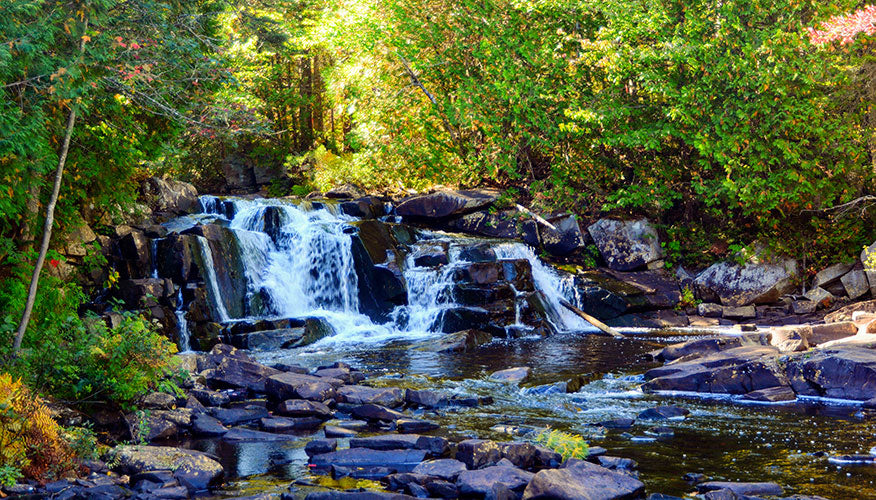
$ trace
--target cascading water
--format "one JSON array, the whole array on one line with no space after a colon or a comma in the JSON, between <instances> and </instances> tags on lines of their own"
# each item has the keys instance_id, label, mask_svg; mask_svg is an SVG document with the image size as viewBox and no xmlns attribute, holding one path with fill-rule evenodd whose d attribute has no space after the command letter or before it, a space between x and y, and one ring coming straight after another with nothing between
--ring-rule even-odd
<instances>
[{"instance_id":1,"label":"cascading water","mask_svg":"<svg viewBox=\"0 0 876 500\"><path fill-rule=\"evenodd\" d=\"M184 301L182 288L180 288L178 292L177 301L178 302L175 314L177 320L178 336L178 347L180 352L188 352L191 350L190 343L190 334L188 326L188 321L186 317L185 303Z\"/></svg>"},{"instance_id":2,"label":"cascading water","mask_svg":"<svg viewBox=\"0 0 876 500\"><path fill-rule=\"evenodd\" d=\"M204 277L214 310L222 322L248 319L321 317L333 326L337 334L322 340L320 345L341 345L350 343L379 342L397 338L409 340L429 337L439 330L442 312L457 306L452 293L456 270L467 264L460 256L461 241L484 241L458 238L438 233L427 233L424 241L417 241L413 245L442 243L448 248L446 264L441 266L416 265L413 253L406 256L400 270L407 288L407 304L395 307L384 324L376 324L359 309L359 285L350 235L356 218L336 213L329 205L305 203L298 205L280 200L224 200L204 195L201 200L202 211L225 220L235 239L246 284L245 302L242 317L229 317L213 266L213 261L207 240L199 236L198 241L206 271ZM540 261L531 249L520 243L499 243L493 247L499 259L524 259L530 262L535 286L546 297L551 321L557 330L592 330L591 326L559 305L562 297L574 303L574 288L571 278L564 278ZM521 293L515 290L515 326L519 326Z\"/></svg>"}]
</instances>

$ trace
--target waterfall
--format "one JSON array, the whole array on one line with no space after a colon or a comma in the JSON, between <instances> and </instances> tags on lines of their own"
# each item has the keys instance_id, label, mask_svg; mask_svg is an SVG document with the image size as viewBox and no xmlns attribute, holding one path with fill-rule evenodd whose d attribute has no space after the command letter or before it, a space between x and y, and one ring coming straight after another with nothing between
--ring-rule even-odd
<instances>
[{"instance_id":1,"label":"waterfall","mask_svg":"<svg viewBox=\"0 0 876 500\"><path fill-rule=\"evenodd\" d=\"M177 320L178 334L178 346L179 352L188 352L191 350L190 343L190 334L186 317L186 310L183 295L183 288L180 286L177 298L177 307L175 311L175 315Z\"/></svg>"},{"instance_id":2,"label":"waterfall","mask_svg":"<svg viewBox=\"0 0 876 500\"><path fill-rule=\"evenodd\" d=\"M199 200L204 215L218 218L217 224L227 226L233 236L235 249L247 289L236 291L236 296L243 297L242 317L228 317L231 304L227 305L217 278L210 242L198 235L197 242L205 269L203 275L214 314L222 322L245 320L320 317L329 322L338 334L322 340L321 345L384 341L396 338L408 339L429 338L441 329L440 320L443 311L458 306L453 297L456 271L469 264L461 256L461 249L485 240L425 232L419 235L411 247L440 245L447 250L447 264L433 267L416 265L413 251L399 265L407 290L407 304L395 307L384 324L376 324L359 309L359 281L354 262L351 233L355 231L352 224L357 219L338 213L333 205L314 202L295 203L284 200L265 200L224 199L203 195ZM499 243L491 246L499 259L524 259L530 262L535 286L545 296L548 319L557 330L574 331L593 330L592 326L560 306L560 298L576 303L574 282L570 276L562 275L543 263L530 248L521 243ZM528 294L514 289L515 324L508 327L521 328L521 303Z\"/></svg>"}]
</instances>

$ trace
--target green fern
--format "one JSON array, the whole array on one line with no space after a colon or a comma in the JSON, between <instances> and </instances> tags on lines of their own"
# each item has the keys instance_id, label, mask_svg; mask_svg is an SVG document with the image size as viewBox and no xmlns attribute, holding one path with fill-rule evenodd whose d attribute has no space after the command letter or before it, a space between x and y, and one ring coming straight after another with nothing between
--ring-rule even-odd
<instances>
[{"instance_id":1,"label":"green fern","mask_svg":"<svg viewBox=\"0 0 876 500\"><path fill-rule=\"evenodd\" d=\"M553 429L546 428L532 439L535 443L540 444L560 454L565 461L571 458L586 459L589 454L589 446L582 436Z\"/></svg>"}]
</instances>

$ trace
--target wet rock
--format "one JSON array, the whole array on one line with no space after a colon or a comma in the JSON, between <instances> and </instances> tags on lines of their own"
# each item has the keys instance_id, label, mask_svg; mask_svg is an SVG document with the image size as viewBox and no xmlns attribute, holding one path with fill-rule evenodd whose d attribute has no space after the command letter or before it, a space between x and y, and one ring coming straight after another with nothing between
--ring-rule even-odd
<instances>
[{"instance_id":1,"label":"wet rock","mask_svg":"<svg viewBox=\"0 0 876 500\"><path fill-rule=\"evenodd\" d=\"M331 465L349 467L388 467L404 472L408 472L425 459L426 454L425 450L377 450L361 448L348 448L311 457L311 464L317 467L327 468Z\"/></svg>"},{"instance_id":2,"label":"wet rock","mask_svg":"<svg viewBox=\"0 0 876 500\"><path fill-rule=\"evenodd\" d=\"M840 347L815 352L811 355L790 361L787 366L787 373L792 388L798 395L813 396L820 396L843 399L866 400L876 397L876 351L858 347Z\"/></svg>"},{"instance_id":3,"label":"wet rock","mask_svg":"<svg viewBox=\"0 0 876 500\"><path fill-rule=\"evenodd\" d=\"M652 427L645 431L645 434L649 436L655 436L659 438L666 438L673 437L675 434L673 429L669 427L663 426L659 426L657 427Z\"/></svg>"},{"instance_id":4,"label":"wet rock","mask_svg":"<svg viewBox=\"0 0 876 500\"><path fill-rule=\"evenodd\" d=\"M146 278L151 275L151 252L149 240L141 231L133 231L119 239L118 245L121 256L124 262L122 271L120 271L123 277L131 279Z\"/></svg>"},{"instance_id":5,"label":"wet rock","mask_svg":"<svg viewBox=\"0 0 876 500\"><path fill-rule=\"evenodd\" d=\"M738 394L744 394L754 391L788 384L784 371L778 365L777 358L778 350L769 346L743 346L684 362L677 362L646 372L645 377L648 381L642 388L646 391L681 391Z\"/></svg>"},{"instance_id":6,"label":"wet rock","mask_svg":"<svg viewBox=\"0 0 876 500\"><path fill-rule=\"evenodd\" d=\"M598 464L610 470L625 470L630 471L635 470L638 466L637 462L631 459L611 456L601 456L597 458Z\"/></svg>"},{"instance_id":7,"label":"wet rock","mask_svg":"<svg viewBox=\"0 0 876 500\"><path fill-rule=\"evenodd\" d=\"M207 437L220 436L226 433L229 430L217 419L208 415L201 414L193 416L191 431L194 436L199 437Z\"/></svg>"},{"instance_id":8,"label":"wet rock","mask_svg":"<svg viewBox=\"0 0 876 500\"><path fill-rule=\"evenodd\" d=\"M775 496L782 495L783 491L782 487L775 483L769 482L738 482L716 481L698 483L696 486L699 493L718 490L729 490L738 495L764 495Z\"/></svg>"},{"instance_id":9,"label":"wet rock","mask_svg":"<svg viewBox=\"0 0 876 500\"><path fill-rule=\"evenodd\" d=\"M718 297L723 305L738 306L776 302L782 295L792 292L794 288L793 278L797 275L797 263L791 259L774 263L762 262L751 262L741 265L734 262L723 262L714 264L698 275L695 281L695 285L701 294L710 294Z\"/></svg>"},{"instance_id":10,"label":"wet rock","mask_svg":"<svg viewBox=\"0 0 876 500\"><path fill-rule=\"evenodd\" d=\"M439 330L445 333L452 333L467 330L477 330L490 331L490 317L489 312L482 308L474 307L453 307L441 311L430 330Z\"/></svg>"},{"instance_id":11,"label":"wet rock","mask_svg":"<svg viewBox=\"0 0 876 500\"><path fill-rule=\"evenodd\" d=\"M493 441L478 439L470 439L459 442L457 448L456 459L466 464L468 469L473 470L489 466L494 465L502 459L502 453L498 444Z\"/></svg>"},{"instance_id":12,"label":"wet rock","mask_svg":"<svg viewBox=\"0 0 876 500\"><path fill-rule=\"evenodd\" d=\"M316 439L307 443L305 447L305 452L308 457L333 452L337 449L337 439Z\"/></svg>"},{"instance_id":13,"label":"wet rock","mask_svg":"<svg viewBox=\"0 0 876 500\"><path fill-rule=\"evenodd\" d=\"M376 421L393 422L406 417L403 413L375 404L367 404L355 407L352 411L352 415L356 418L371 421Z\"/></svg>"},{"instance_id":14,"label":"wet rock","mask_svg":"<svg viewBox=\"0 0 876 500\"><path fill-rule=\"evenodd\" d=\"M126 306L131 309L138 309L146 307L150 308L156 306L160 303L164 305L168 304L169 297L173 294L173 284L168 280L157 278L143 278L141 279L132 279L120 281L118 285L118 291L120 298L124 301Z\"/></svg>"},{"instance_id":15,"label":"wet rock","mask_svg":"<svg viewBox=\"0 0 876 500\"><path fill-rule=\"evenodd\" d=\"M500 484L505 485L508 489L522 491L535 474L514 467L504 466L491 466L482 469L462 471L458 477L456 483L462 496L485 496L490 493L494 485Z\"/></svg>"},{"instance_id":16,"label":"wet rock","mask_svg":"<svg viewBox=\"0 0 876 500\"><path fill-rule=\"evenodd\" d=\"M392 474L397 473L396 469L388 467L373 466L363 467L349 467L333 465L330 467L332 479L338 479L348 477L356 479L381 480Z\"/></svg>"},{"instance_id":17,"label":"wet rock","mask_svg":"<svg viewBox=\"0 0 876 500\"><path fill-rule=\"evenodd\" d=\"M458 259L464 262L493 262L497 260L497 255L491 245L487 243L477 243L479 244L469 245L460 249Z\"/></svg>"},{"instance_id":18,"label":"wet rock","mask_svg":"<svg viewBox=\"0 0 876 500\"><path fill-rule=\"evenodd\" d=\"M466 465L460 461L452 459L437 459L423 462L417 465L412 471L415 474L421 474L427 476L437 477L444 480L455 482L460 473L467 470Z\"/></svg>"},{"instance_id":19,"label":"wet rock","mask_svg":"<svg viewBox=\"0 0 876 500\"><path fill-rule=\"evenodd\" d=\"M728 338L713 338L701 339L670 345L661 350L656 356L657 360L669 362L687 356L703 356L707 354L718 352L737 347L742 345L740 337L730 337Z\"/></svg>"},{"instance_id":20,"label":"wet rock","mask_svg":"<svg viewBox=\"0 0 876 500\"><path fill-rule=\"evenodd\" d=\"M360 382L366 378L364 374L358 371L354 371L342 366L341 368L322 368L315 371L313 375L318 377L339 379L348 384L352 384Z\"/></svg>"},{"instance_id":21,"label":"wet rock","mask_svg":"<svg viewBox=\"0 0 876 500\"><path fill-rule=\"evenodd\" d=\"M436 352L448 352L459 353L471 351L484 344L491 342L493 339L492 335L481 330L471 329L449 333L443 336L439 339L422 343L423 349Z\"/></svg>"},{"instance_id":22,"label":"wet rock","mask_svg":"<svg viewBox=\"0 0 876 500\"><path fill-rule=\"evenodd\" d=\"M451 396L449 393L429 390L417 390L407 389L405 392L405 402L409 404L427 408L440 408L449 405Z\"/></svg>"},{"instance_id":23,"label":"wet rock","mask_svg":"<svg viewBox=\"0 0 876 500\"><path fill-rule=\"evenodd\" d=\"M358 431L337 426L326 425L324 428L325 437L330 438L348 438L353 437L358 435Z\"/></svg>"},{"instance_id":24,"label":"wet rock","mask_svg":"<svg viewBox=\"0 0 876 500\"><path fill-rule=\"evenodd\" d=\"M245 388L255 392L265 392L267 378L282 372L258 363L234 358L227 358L222 360L218 367L207 376L207 383L214 388L225 389L225 388L238 389Z\"/></svg>"},{"instance_id":25,"label":"wet rock","mask_svg":"<svg viewBox=\"0 0 876 500\"><path fill-rule=\"evenodd\" d=\"M632 499L643 494L644 490L644 484L628 475L613 471L594 464L571 458L561 469L544 470L537 473L526 488L523 496L524 500L550 499L555 500L581 500L585 499L616 500Z\"/></svg>"},{"instance_id":26,"label":"wet rock","mask_svg":"<svg viewBox=\"0 0 876 500\"><path fill-rule=\"evenodd\" d=\"M353 404L375 404L385 406L391 408L396 408L402 405L404 401L404 393L401 389L389 387L385 388L376 388L364 386L344 386L337 389L337 402Z\"/></svg>"},{"instance_id":27,"label":"wet rock","mask_svg":"<svg viewBox=\"0 0 876 500\"><path fill-rule=\"evenodd\" d=\"M417 498L408 495L396 493L367 491L359 492L326 491L308 493L304 500L414 500Z\"/></svg>"},{"instance_id":28,"label":"wet rock","mask_svg":"<svg viewBox=\"0 0 876 500\"><path fill-rule=\"evenodd\" d=\"M549 218L548 221L555 227L553 228L540 224L537 225L538 234L541 244L545 251L556 256L567 256L585 245L585 240L578 221L574 214L566 214Z\"/></svg>"},{"instance_id":29,"label":"wet rock","mask_svg":"<svg viewBox=\"0 0 876 500\"><path fill-rule=\"evenodd\" d=\"M562 455L555 451L543 446L535 446L536 450L535 461L535 466L540 469L549 468L557 468L563 461ZM596 447L589 447L591 452Z\"/></svg>"},{"instance_id":30,"label":"wet rock","mask_svg":"<svg viewBox=\"0 0 876 500\"><path fill-rule=\"evenodd\" d=\"M267 432L286 432L296 430L318 429L324 423L321 419L314 417L289 418L285 417L268 417L260 419L260 428Z\"/></svg>"},{"instance_id":31,"label":"wet rock","mask_svg":"<svg viewBox=\"0 0 876 500\"><path fill-rule=\"evenodd\" d=\"M780 386L753 391L744 395L743 399L752 401L765 402L772 402L793 401L796 399L796 395L790 387L786 386Z\"/></svg>"},{"instance_id":32,"label":"wet rock","mask_svg":"<svg viewBox=\"0 0 876 500\"><path fill-rule=\"evenodd\" d=\"M689 321L687 315L682 312L671 310L658 310L639 313L628 314L611 319L606 322L609 326L621 328L681 328L689 326Z\"/></svg>"},{"instance_id":33,"label":"wet rock","mask_svg":"<svg viewBox=\"0 0 876 500\"><path fill-rule=\"evenodd\" d=\"M690 413L689 410L675 406L660 406L652 408L643 411L636 417L640 420L654 420L677 419L682 419Z\"/></svg>"},{"instance_id":34,"label":"wet rock","mask_svg":"<svg viewBox=\"0 0 876 500\"><path fill-rule=\"evenodd\" d=\"M238 425L257 421L262 418L270 416L265 408L259 407L247 407L245 408L211 408L209 411L210 415L218 420L224 425L228 426L233 425Z\"/></svg>"},{"instance_id":35,"label":"wet rock","mask_svg":"<svg viewBox=\"0 0 876 500\"><path fill-rule=\"evenodd\" d=\"M649 263L661 259L663 255L656 230L647 220L623 221L607 219L602 219L588 227L588 231L609 268L622 271L628 271L643 267Z\"/></svg>"},{"instance_id":36,"label":"wet rock","mask_svg":"<svg viewBox=\"0 0 876 500\"><path fill-rule=\"evenodd\" d=\"M399 433L420 433L429 432L437 429L440 427L437 423L425 420L407 418L395 420Z\"/></svg>"},{"instance_id":37,"label":"wet rock","mask_svg":"<svg viewBox=\"0 0 876 500\"><path fill-rule=\"evenodd\" d=\"M496 381L512 383L519 383L525 380L529 375L531 368L527 367L516 367L498 371L491 374L489 378Z\"/></svg>"},{"instance_id":38,"label":"wet rock","mask_svg":"<svg viewBox=\"0 0 876 500\"><path fill-rule=\"evenodd\" d=\"M333 413L331 409L322 402L292 399L285 401L278 406L276 412L282 415L292 417L315 417L326 420L332 417Z\"/></svg>"},{"instance_id":39,"label":"wet rock","mask_svg":"<svg viewBox=\"0 0 876 500\"><path fill-rule=\"evenodd\" d=\"M754 306L748 305L750 306L740 306L736 307L732 306L724 306L722 314L724 318L735 320L753 319L757 317L757 312Z\"/></svg>"},{"instance_id":40,"label":"wet rock","mask_svg":"<svg viewBox=\"0 0 876 500\"><path fill-rule=\"evenodd\" d=\"M567 392L567 382L561 381L554 383L531 387L527 387L523 389L523 394L530 395L564 394Z\"/></svg>"},{"instance_id":41,"label":"wet rock","mask_svg":"<svg viewBox=\"0 0 876 500\"><path fill-rule=\"evenodd\" d=\"M684 500L683 498L664 494L658 493L653 493L648 496L646 500Z\"/></svg>"},{"instance_id":42,"label":"wet rock","mask_svg":"<svg viewBox=\"0 0 876 500\"><path fill-rule=\"evenodd\" d=\"M407 286L399 267L404 262L398 259L401 252L396 238L388 225L376 220L364 220L353 224L358 231L351 235L353 259L359 285L359 294L360 312L367 314L374 322L382 323L386 321L394 307L407 304Z\"/></svg>"},{"instance_id":43,"label":"wet rock","mask_svg":"<svg viewBox=\"0 0 876 500\"><path fill-rule=\"evenodd\" d=\"M147 471L166 470L169 464L175 478L191 492L201 491L205 490L221 481L224 471L220 464L203 453L195 451L168 447L142 446L121 446L116 448L111 452L117 464L117 468L120 473L131 475Z\"/></svg>"},{"instance_id":44,"label":"wet rock","mask_svg":"<svg viewBox=\"0 0 876 500\"><path fill-rule=\"evenodd\" d=\"M241 428L232 428L222 436L222 440L229 442L267 442L290 441L298 440L298 437L290 435L265 432Z\"/></svg>"},{"instance_id":45,"label":"wet rock","mask_svg":"<svg viewBox=\"0 0 876 500\"><path fill-rule=\"evenodd\" d=\"M478 190L466 190L456 191L444 190L429 194L415 196L402 201L396 208L396 213L401 216L416 219L439 219L471 212L491 204L497 197L498 193L492 191Z\"/></svg>"},{"instance_id":46,"label":"wet rock","mask_svg":"<svg viewBox=\"0 0 876 500\"><path fill-rule=\"evenodd\" d=\"M265 391L272 400L303 399L315 401L325 401L334 397L336 388L344 385L342 380L320 377L288 372L270 376L265 383Z\"/></svg>"},{"instance_id":47,"label":"wet rock","mask_svg":"<svg viewBox=\"0 0 876 500\"><path fill-rule=\"evenodd\" d=\"M522 469L529 469L536 465L538 452L537 448L533 444L526 442L499 443L503 459L507 459L513 465Z\"/></svg>"},{"instance_id":48,"label":"wet rock","mask_svg":"<svg viewBox=\"0 0 876 500\"><path fill-rule=\"evenodd\" d=\"M189 391L199 402L208 407L221 406L229 403L230 399L228 395L221 392L204 389L198 389L196 388Z\"/></svg>"}]
</instances>

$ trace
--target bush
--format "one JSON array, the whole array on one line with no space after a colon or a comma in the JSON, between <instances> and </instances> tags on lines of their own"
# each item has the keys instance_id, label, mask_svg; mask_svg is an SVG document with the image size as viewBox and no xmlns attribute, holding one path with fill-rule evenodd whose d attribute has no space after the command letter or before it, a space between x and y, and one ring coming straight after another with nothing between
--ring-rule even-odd
<instances>
[{"instance_id":1,"label":"bush","mask_svg":"<svg viewBox=\"0 0 876 500\"><path fill-rule=\"evenodd\" d=\"M39 480L49 476L56 476L75 467L74 454L66 442L61 436L61 429L51 417L48 408L22 384L21 379L14 379L9 373L1 373L0 378L0 481L8 483L14 481L18 470L25 477Z\"/></svg>"},{"instance_id":2,"label":"bush","mask_svg":"<svg viewBox=\"0 0 876 500\"><path fill-rule=\"evenodd\" d=\"M571 458L586 459L589 454L589 448L587 443L582 436L553 429L548 428L537 434L533 441L561 454L564 460Z\"/></svg>"}]
</instances>

